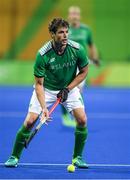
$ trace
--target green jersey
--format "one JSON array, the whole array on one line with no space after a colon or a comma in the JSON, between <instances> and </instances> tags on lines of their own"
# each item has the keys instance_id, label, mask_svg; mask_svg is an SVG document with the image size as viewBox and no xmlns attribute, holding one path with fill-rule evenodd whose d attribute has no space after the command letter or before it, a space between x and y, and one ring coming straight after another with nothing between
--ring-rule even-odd
<instances>
[{"instance_id":1,"label":"green jersey","mask_svg":"<svg viewBox=\"0 0 130 180\"><path fill-rule=\"evenodd\" d=\"M77 28L70 26L69 31L69 39L77 42L83 46L86 51L87 51L87 49L86 45L91 45L93 43L91 29L90 31L89 27L83 24L79 24L81 25ZM88 52L87 53L88 55Z\"/></svg>"},{"instance_id":2,"label":"green jersey","mask_svg":"<svg viewBox=\"0 0 130 180\"><path fill-rule=\"evenodd\" d=\"M66 87L73 81L76 76L77 68L81 69L87 65L88 65L88 58L86 57L86 53L83 47L79 44L73 41L69 40L67 44L66 48L63 54L62 55L58 55L54 49L51 41L48 42L38 51L35 64L34 67L34 75L37 77L44 77L44 87L51 90L60 90Z\"/></svg>"}]
</instances>

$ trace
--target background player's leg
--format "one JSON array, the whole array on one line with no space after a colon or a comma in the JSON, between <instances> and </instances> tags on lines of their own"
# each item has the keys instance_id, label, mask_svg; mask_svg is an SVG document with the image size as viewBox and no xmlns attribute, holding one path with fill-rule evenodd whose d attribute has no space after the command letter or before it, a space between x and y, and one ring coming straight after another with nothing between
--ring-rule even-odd
<instances>
[{"instance_id":1,"label":"background player's leg","mask_svg":"<svg viewBox=\"0 0 130 180\"><path fill-rule=\"evenodd\" d=\"M61 105L62 117L62 121L63 125L70 127L75 127L76 125L75 121L71 116L69 112L68 114L68 112L63 105Z\"/></svg>"},{"instance_id":2,"label":"background player's leg","mask_svg":"<svg viewBox=\"0 0 130 180\"><path fill-rule=\"evenodd\" d=\"M77 166L80 168L86 168L88 167L86 163L82 160L82 155L86 141L88 132L87 129L86 121L87 121L86 115L84 109L85 108L76 108L78 109L74 109L72 112L77 122L77 125L75 131L75 143L73 156L73 160L72 162Z\"/></svg>"}]
</instances>

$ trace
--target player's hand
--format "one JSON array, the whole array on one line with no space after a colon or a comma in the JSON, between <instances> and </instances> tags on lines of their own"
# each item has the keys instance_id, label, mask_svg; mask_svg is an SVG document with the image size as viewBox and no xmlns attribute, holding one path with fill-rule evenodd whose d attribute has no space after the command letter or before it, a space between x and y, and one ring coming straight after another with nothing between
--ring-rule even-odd
<instances>
[{"instance_id":1,"label":"player's hand","mask_svg":"<svg viewBox=\"0 0 130 180\"><path fill-rule=\"evenodd\" d=\"M98 59L92 59L94 65L98 66L98 68L101 64L100 65L100 60Z\"/></svg>"},{"instance_id":2,"label":"player's hand","mask_svg":"<svg viewBox=\"0 0 130 180\"><path fill-rule=\"evenodd\" d=\"M57 95L57 98L60 98L61 103L62 102L66 101L68 97L69 89L67 88L65 88L61 90L60 91Z\"/></svg>"},{"instance_id":3,"label":"player's hand","mask_svg":"<svg viewBox=\"0 0 130 180\"><path fill-rule=\"evenodd\" d=\"M45 120L49 119L49 112L47 108L46 108L42 110L42 115L41 113L40 121L47 121Z\"/></svg>"}]
</instances>

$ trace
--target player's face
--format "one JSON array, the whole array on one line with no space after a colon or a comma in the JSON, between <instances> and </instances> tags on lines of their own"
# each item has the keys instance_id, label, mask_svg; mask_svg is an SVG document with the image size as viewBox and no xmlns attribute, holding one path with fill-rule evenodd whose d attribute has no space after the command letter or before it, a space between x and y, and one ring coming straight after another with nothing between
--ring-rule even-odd
<instances>
[{"instance_id":1,"label":"player's face","mask_svg":"<svg viewBox=\"0 0 130 180\"><path fill-rule=\"evenodd\" d=\"M53 40L57 43L62 45L60 46L65 46L67 44L68 38L68 28L64 27L60 27L60 29L59 27L55 34L53 34Z\"/></svg>"},{"instance_id":2,"label":"player's face","mask_svg":"<svg viewBox=\"0 0 130 180\"><path fill-rule=\"evenodd\" d=\"M75 23L76 23L80 21L80 11L78 10L73 10L75 9L69 11L69 13L68 18L71 24L72 22L72 24Z\"/></svg>"}]
</instances>

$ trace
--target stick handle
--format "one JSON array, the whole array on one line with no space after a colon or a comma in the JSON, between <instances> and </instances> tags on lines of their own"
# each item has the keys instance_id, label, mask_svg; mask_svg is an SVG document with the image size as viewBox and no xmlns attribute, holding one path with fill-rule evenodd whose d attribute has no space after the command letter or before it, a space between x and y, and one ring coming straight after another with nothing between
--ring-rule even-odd
<instances>
[{"instance_id":1,"label":"stick handle","mask_svg":"<svg viewBox=\"0 0 130 180\"><path fill-rule=\"evenodd\" d=\"M51 115L54 110L60 102L60 98L58 98L51 108L49 112L49 117ZM42 124L44 124L46 120L45 118L45 121L41 121L36 127L37 131L41 128Z\"/></svg>"},{"instance_id":2,"label":"stick handle","mask_svg":"<svg viewBox=\"0 0 130 180\"><path fill-rule=\"evenodd\" d=\"M36 127L35 129L31 134L29 138L25 140L25 145L24 143L26 149L33 138L37 133L41 127L44 123L45 122L40 122ZM60 102L60 101L59 97L51 108L49 112L49 115L51 115L51 114Z\"/></svg>"},{"instance_id":3,"label":"stick handle","mask_svg":"<svg viewBox=\"0 0 130 180\"><path fill-rule=\"evenodd\" d=\"M60 98L59 97L52 107L49 112L49 115L51 115L51 114L60 102Z\"/></svg>"}]
</instances>

